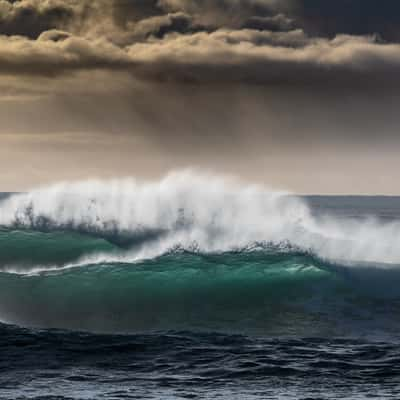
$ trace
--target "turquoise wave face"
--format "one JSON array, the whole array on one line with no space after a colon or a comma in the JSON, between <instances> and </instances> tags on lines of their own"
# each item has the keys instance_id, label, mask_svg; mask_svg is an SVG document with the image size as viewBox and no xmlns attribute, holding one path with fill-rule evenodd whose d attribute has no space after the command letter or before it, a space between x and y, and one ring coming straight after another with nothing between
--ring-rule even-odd
<instances>
[{"instance_id":1,"label":"turquoise wave face","mask_svg":"<svg viewBox=\"0 0 400 400\"><path fill-rule=\"evenodd\" d=\"M267 328L274 324L292 309L295 302L305 300L326 280L328 273L309 264L307 256L269 254L265 253L207 255L183 253L172 253L153 260L132 264L108 264L86 265L68 270L45 272L33 276L5 274L0 274L0 314L13 322L46 327L106 331L129 331L183 329L196 328L208 330L222 329Z\"/></svg>"},{"instance_id":2,"label":"turquoise wave face","mask_svg":"<svg viewBox=\"0 0 400 400\"><path fill-rule=\"evenodd\" d=\"M94 264L82 263L75 267L64 269L54 268L33 274L0 273L0 319L7 323L44 328L55 328L99 332L119 332L128 333L175 330L192 330L284 336L374 335L380 332L395 332L400 326L393 313L399 311L400 299L396 297L399 280L397 273L374 268L350 268L329 264L307 253L273 247L267 247L214 254L203 254L199 252L174 251L157 258L130 263L101 262ZM66 241L62 244L55 244L55 248L69 250L61 254L64 259L92 250L116 251L115 246L99 239L62 233L57 233L51 239L56 243ZM47 250L47 234L39 233L35 243L46 243L40 250ZM48 261L59 253L44 252ZM73 252L71 243L77 244ZM11 236L22 233L9 232ZM26 232L27 237L35 233ZM38 257L44 257L39 250Z\"/></svg>"},{"instance_id":3,"label":"turquoise wave face","mask_svg":"<svg viewBox=\"0 0 400 400\"><path fill-rule=\"evenodd\" d=\"M105 253L110 253L118 250L118 246L114 245L104 238L85 235L77 232L53 231L44 232L29 230L22 230L6 229L4 228L0 230L0 268L15 268L28 270L33 267L57 266L61 266L74 261L81 257L100 252Z\"/></svg>"}]
</instances>

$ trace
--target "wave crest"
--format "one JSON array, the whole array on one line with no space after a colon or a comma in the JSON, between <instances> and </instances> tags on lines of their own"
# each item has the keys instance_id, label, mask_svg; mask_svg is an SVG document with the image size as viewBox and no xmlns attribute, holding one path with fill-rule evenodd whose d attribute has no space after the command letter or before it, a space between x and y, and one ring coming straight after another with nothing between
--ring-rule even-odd
<instances>
[{"instance_id":1,"label":"wave crest","mask_svg":"<svg viewBox=\"0 0 400 400\"><path fill-rule=\"evenodd\" d=\"M152 258L166 253L169 249L179 246L185 249L195 245L204 253L225 252L259 242L277 244L284 243L313 253L324 259L357 262L400 263L400 224L396 222L382 224L370 218L360 221L338 221L331 217L315 218L301 199L282 192L275 192L259 185L246 185L224 178L185 171L172 174L157 182L140 182L133 179L117 180L108 182L96 181L59 184L10 197L0 203L0 223L3 227L44 231L75 231L101 237L124 249L119 255L98 254L99 260L132 261L142 258Z\"/></svg>"}]
</instances>

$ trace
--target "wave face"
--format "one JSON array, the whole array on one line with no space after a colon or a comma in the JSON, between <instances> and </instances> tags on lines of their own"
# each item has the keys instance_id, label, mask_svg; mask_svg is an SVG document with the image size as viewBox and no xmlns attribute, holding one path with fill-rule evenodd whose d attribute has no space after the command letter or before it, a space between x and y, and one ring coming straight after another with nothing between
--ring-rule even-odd
<instances>
[{"instance_id":1,"label":"wave face","mask_svg":"<svg viewBox=\"0 0 400 400\"><path fill-rule=\"evenodd\" d=\"M400 274L397 265L400 261L400 224L395 221L383 223L371 218L349 220L321 215L316 217L301 199L258 186L246 186L221 178L185 172L171 175L158 182L142 183L132 180L62 184L12 196L0 202L0 319L5 322L26 326L107 332L134 332L168 330L196 330L281 335L321 336L332 335L396 335L400 324L394 317L400 310Z\"/></svg>"}]
</instances>

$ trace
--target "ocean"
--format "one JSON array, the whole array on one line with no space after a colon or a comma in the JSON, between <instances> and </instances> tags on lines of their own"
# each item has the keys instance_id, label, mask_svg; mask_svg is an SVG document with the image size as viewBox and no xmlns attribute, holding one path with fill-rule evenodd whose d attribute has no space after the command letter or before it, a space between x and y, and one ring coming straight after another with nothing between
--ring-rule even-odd
<instances>
[{"instance_id":1,"label":"ocean","mask_svg":"<svg viewBox=\"0 0 400 400\"><path fill-rule=\"evenodd\" d=\"M377 399L400 398L400 197L334 196L296 196L255 185L243 185L226 179L185 172L170 175L157 182L144 183L131 179L59 184L25 193L0 195L0 399Z\"/></svg>"}]
</instances>

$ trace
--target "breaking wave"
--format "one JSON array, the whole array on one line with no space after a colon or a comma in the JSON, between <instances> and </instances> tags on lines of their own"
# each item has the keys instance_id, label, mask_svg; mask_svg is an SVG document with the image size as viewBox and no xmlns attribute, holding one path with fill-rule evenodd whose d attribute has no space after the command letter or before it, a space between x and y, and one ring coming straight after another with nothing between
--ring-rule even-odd
<instances>
[{"instance_id":1,"label":"breaking wave","mask_svg":"<svg viewBox=\"0 0 400 400\"><path fill-rule=\"evenodd\" d=\"M29 326L111 332L193 329L259 333L316 335L335 332L344 335L354 332L398 331L400 323L393 317L400 309L398 264L400 260L400 224L395 221L383 224L372 218L361 220L340 220L327 216L315 217L301 199L282 192L275 192L258 185L246 185L223 178L185 172L170 175L158 182L140 182L130 179L107 182L95 181L60 184L9 197L0 203L0 319L5 322Z\"/></svg>"},{"instance_id":2,"label":"breaking wave","mask_svg":"<svg viewBox=\"0 0 400 400\"><path fill-rule=\"evenodd\" d=\"M172 174L158 182L143 183L130 179L106 182L96 181L60 184L23 194L15 195L0 203L0 225L7 229L36 231L43 234L55 232L85 234L107 241L111 245L130 250L119 261L157 257L174 248L193 249L208 253L243 249L256 243L288 245L316 255L321 258L333 261L396 264L400 262L400 222L382 224L371 218L360 221L340 221L328 217L314 218L306 204L300 199L282 192L274 192L261 186L240 184L223 178L185 172Z\"/></svg>"}]
</instances>

